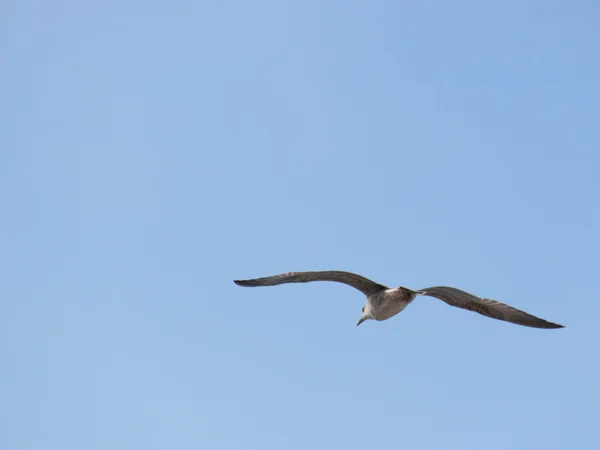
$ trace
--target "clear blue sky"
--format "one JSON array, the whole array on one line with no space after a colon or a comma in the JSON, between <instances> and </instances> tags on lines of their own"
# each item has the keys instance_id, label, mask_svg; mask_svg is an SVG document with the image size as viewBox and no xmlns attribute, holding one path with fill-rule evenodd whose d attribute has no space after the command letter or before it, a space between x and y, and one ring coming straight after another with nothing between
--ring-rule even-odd
<instances>
[{"instance_id":1,"label":"clear blue sky","mask_svg":"<svg viewBox=\"0 0 600 450\"><path fill-rule=\"evenodd\" d=\"M0 310L0 446L3 450L324 449L598 449L600 289L598 285L600 246L600 86L600 8L597 2L481 1L176 1L172 2L8 0L0 8L1 93L0 112L1 271ZM503 301L567 327L561 330L537 330L496 321L423 297L388 322L368 322L356 328L364 297L347 286L326 283L243 290L231 280L298 270L350 269L387 285L416 288L444 284Z\"/></svg>"}]
</instances>

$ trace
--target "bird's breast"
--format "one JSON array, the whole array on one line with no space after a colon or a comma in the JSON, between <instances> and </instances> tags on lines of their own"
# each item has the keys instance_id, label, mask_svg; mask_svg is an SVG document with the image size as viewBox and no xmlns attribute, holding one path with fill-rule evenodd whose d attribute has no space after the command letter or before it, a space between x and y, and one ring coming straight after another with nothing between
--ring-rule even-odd
<instances>
[{"instance_id":1,"label":"bird's breast","mask_svg":"<svg viewBox=\"0 0 600 450\"><path fill-rule=\"evenodd\" d=\"M372 307L372 313L375 319L379 321L385 320L397 314L410 304L415 297L407 291L400 288L396 289L390 289L379 292L368 298Z\"/></svg>"}]
</instances>

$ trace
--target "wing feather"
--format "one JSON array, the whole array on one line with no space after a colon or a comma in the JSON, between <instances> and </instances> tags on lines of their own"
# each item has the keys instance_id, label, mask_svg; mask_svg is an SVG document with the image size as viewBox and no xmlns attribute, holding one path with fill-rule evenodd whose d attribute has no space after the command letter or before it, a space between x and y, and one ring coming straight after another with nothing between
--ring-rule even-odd
<instances>
[{"instance_id":1,"label":"wing feather","mask_svg":"<svg viewBox=\"0 0 600 450\"><path fill-rule=\"evenodd\" d=\"M480 298L461 290L452 287L442 286L436 286L419 290L421 294L439 299L452 306L476 312L488 317L530 327L550 329L559 328L563 328L564 326L547 321L505 304L497 301L484 298Z\"/></svg>"},{"instance_id":2,"label":"wing feather","mask_svg":"<svg viewBox=\"0 0 600 450\"><path fill-rule=\"evenodd\" d=\"M289 283L303 283L317 281L327 281L343 283L352 287L360 291L367 296L371 295L382 290L388 289L386 286L376 283L362 276L350 272L340 271L309 271L305 272L290 272L272 276L254 279L244 280L233 280L237 285L247 287L268 286L272 286Z\"/></svg>"}]
</instances>

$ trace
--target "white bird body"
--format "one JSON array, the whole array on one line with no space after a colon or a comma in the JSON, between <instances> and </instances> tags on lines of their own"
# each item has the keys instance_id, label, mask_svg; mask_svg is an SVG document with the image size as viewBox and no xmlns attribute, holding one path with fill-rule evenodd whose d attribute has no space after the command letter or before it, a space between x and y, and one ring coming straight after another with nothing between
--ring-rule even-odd
<instances>
[{"instance_id":1,"label":"white bird body","mask_svg":"<svg viewBox=\"0 0 600 450\"><path fill-rule=\"evenodd\" d=\"M418 293L403 287L393 288L380 291L367 297L367 299L363 315L378 321L386 320L399 313L405 309L416 297Z\"/></svg>"}]
</instances>

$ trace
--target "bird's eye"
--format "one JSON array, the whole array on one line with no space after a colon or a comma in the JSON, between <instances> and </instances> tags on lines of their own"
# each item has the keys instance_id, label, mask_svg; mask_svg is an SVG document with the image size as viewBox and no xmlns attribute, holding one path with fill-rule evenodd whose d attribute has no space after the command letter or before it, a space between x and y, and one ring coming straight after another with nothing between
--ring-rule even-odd
<instances>
[{"instance_id":1,"label":"bird's eye","mask_svg":"<svg viewBox=\"0 0 600 450\"><path fill-rule=\"evenodd\" d=\"M363 314L364 312L365 307L363 305L362 310Z\"/></svg>"}]
</instances>

